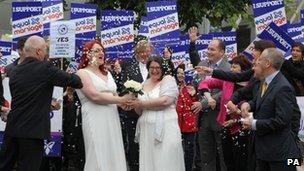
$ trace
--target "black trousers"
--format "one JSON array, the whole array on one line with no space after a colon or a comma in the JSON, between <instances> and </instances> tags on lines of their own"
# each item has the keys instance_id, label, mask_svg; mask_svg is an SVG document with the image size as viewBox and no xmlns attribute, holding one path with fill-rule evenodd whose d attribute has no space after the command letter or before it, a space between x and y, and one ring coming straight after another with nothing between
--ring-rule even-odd
<instances>
[{"instance_id":1,"label":"black trousers","mask_svg":"<svg viewBox=\"0 0 304 171\"><path fill-rule=\"evenodd\" d=\"M248 137L248 150L247 157L248 155L247 160L247 170L250 171L255 171L256 169L256 160L257 162L256 158L255 149L255 145L254 141L255 135L253 131L251 131Z\"/></svg>"},{"instance_id":2,"label":"black trousers","mask_svg":"<svg viewBox=\"0 0 304 171\"><path fill-rule=\"evenodd\" d=\"M248 148L247 150L248 142L248 132L246 131L241 131L231 135L230 128L224 128L222 132L222 144L225 164L227 168L227 171L246 171L247 169L247 154Z\"/></svg>"},{"instance_id":3,"label":"black trousers","mask_svg":"<svg viewBox=\"0 0 304 171\"><path fill-rule=\"evenodd\" d=\"M184 156L185 164L186 171L192 171L192 168L194 156L194 149L195 137L195 133L182 133L182 144L184 152Z\"/></svg>"},{"instance_id":4,"label":"black trousers","mask_svg":"<svg viewBox=\"0 0 304 171\"><path fill-rule=\"evenodd\" d=\"M257 160L256 163L256 171L296 171L296 167L294 166L287 166L287 162L286 161L278 162L271 162L259 160Z\"/></svg>"},{"instance_id":5,"label":"black trousers","mask_svg":"<svg viewBox=\"0 0 304 171\"><path fill-rule=\"evenodd\" d=\"M139 169L139 144L134 142L135 136L136 126L138 118L124 116L122 120L122 129L124 145L125 149L126 157L130 170L131 171L138 171Z\"/></svg>"},{"instance_id":6,"label":"black trousers","mask_svg":"<svg viewBox=\"0 0 304 171\"><path fill-rule=\"evenodd\" d=\"M202 167L201 164L202 166L201 159L199 146L198 133L198 132L195 133L194 144L194 153L193 170L196 171L200 171Z\"/></svg>"},{"instance_id":7,"label":"black trousers","mask_svg":"<svg viewBox=\"0 0 304 171\"><path fill-rule=\"evenodd\" d=\"M39 171L43 155L44 144L44 140L42 139L19 138L16 138L8 136L4 136L4 141L1 148L0 155L0 170L3 171L12 171L15 164L17 161L17 169L19 171Z\"/></svg>"},{"instance_id":8,"label":"black trousers","mask_svg":"<svg viewBox=\"0 0 304 171\"><path fill-rule=\"evenodd\" d=\"M224 158L225 166L226 164L227 171L237 171L234 164L234 153L233 155L234 150L234 146L232 138L232 135L230 133L230 129L228 128L223 128L222 133L222 146Z\"/></svg>"}]
</instances>

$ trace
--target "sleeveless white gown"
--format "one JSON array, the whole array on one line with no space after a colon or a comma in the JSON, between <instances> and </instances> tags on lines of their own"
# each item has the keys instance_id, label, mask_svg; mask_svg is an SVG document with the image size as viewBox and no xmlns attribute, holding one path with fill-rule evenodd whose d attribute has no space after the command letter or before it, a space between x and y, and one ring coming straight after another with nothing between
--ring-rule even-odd
<instances>
[{"instance_id":1,"label":"sleeveless white gown","mask_svg":"<svg viewBox=\"0 0 304 171\"><path fill-rule=\"evenodd\" d=\"M168 107L162 110L143 110L142 114L139 119L137 124L136 137L139 142L140 149L139 162L140 162L139 169L141 171L185 171L184 159L180 129L178 123L178 116L175 108L175 104L173 104ZM161 97L162 96L168 96L172 97L176 99L178 95L178 88L173 77L166 76L159 85L149 92L144 92L143 96L139 96L139 99L143 101ZM162 131L159 137L159 135L156 127L160 127Z\"/></svg>"},{"instance_id":2,"label":"sleeveless white gown","mask_svg":"<svg viewBox=\"0 0 304 171\"><path fill-rule=\"evenodd\" d=\"M82 92L81 90L77 90L77 93L80 99L82 106L82 126L85 148L85 155L86 159L84 171L126 171L126 163L124 149L119 116L117 106L113 104L109 105L102 105L91 102ZM107 78L108 78L107 83L92 72L86 69L84 69L88 75L91 79L94 86L97 90L101 92L116 93L116 85L113 78L109 72Z\"/></svg>"}]
</instances>

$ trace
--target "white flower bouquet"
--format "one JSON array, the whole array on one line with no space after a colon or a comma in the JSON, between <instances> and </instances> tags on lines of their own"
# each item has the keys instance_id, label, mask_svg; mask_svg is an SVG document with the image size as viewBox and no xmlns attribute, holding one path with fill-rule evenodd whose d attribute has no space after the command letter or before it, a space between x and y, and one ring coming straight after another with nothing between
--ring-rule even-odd
<instances>
[{"instance_id":1,"label":"white flower bouquet","mask_svg":"<svg viewBox=\"0 0 304 171\"><path fill-rule=\"evenodd\" d=\"M125 82L124 85L125 88L124 88L122 93L125 94L133 94L136 98L138 95L138 94L142 95L143 93L142 88L142 84L133 80L129 80Z\"/></svg>"}]
</instances>

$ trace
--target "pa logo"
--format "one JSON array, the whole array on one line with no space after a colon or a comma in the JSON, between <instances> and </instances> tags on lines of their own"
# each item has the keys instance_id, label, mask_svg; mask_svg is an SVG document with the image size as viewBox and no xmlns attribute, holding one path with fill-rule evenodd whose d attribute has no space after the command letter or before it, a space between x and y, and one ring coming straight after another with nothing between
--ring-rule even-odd
<instances>
[{"instance_id":1,"label":"pa logo","mask_svg":"<svg viewBox=\"0 0 304 171\"><path fill-rule=\"evenodd\" d=\"M46 155L47 155L52 151L53 147L55 144L56 143L52 141L50 142L45 141L44 146L44 150Z\"/></svg>"},{"instance_id":2,"label":"pa logo","mask_svg":"<svg viewBox=\"0 0 304 171\"><path fill-rule=\"evenodd\" d=\"M287 161L287 165L290 166L300 166L300 159L294 158L288 158Z\"/></svg>"}]
</instances>

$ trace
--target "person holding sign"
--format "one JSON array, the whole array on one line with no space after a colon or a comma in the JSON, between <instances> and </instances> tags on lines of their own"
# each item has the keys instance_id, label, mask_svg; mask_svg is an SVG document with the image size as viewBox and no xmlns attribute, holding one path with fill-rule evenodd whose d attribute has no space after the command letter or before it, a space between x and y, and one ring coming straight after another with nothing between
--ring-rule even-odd
<instances>
[{"instance_id":1,"label":"person holding sign","mask_svg":"<svg viewBox=\"0 0 304 171\"><path fill-rule=\"evenodd\" d=\"M44 139L49 138L50 134L50 116L49 116L53 90L55 86L70 86L76 88L81 88L82 84L80 78L74 74L69 74L56 68L50 62L45 61L46 49L46 43L43 38L36 36L31 36L26 40L24 48L25 55L25 59L11 71L9 84L12 98L11 110L9 113L5 131L4 142L1 149L0 156L0 170L10 171L18 159L18 170L31 171L38 171L42 161L44 146Z\"/></svg>"},{"instance_id":2,"label":"person holding sign","mask_svg":"<svg viewBox=\"0 0 304 171\"><path fill-rule=\"evenodd\" d=\"M84 85L82 89L77 91L82 107L82 127L84 140L86 160L84 170L87 171L97 171L101 170L110 171L127 171L124 149L121 128L117 105L125 104L131 97L128 95L121 97L117 96L116 89L117 87L111 74L107 70L105 64L105 49L98 40L92 40L84 44L83 52L77 73L80 77Z\"/></svg>"}]
</instances>

